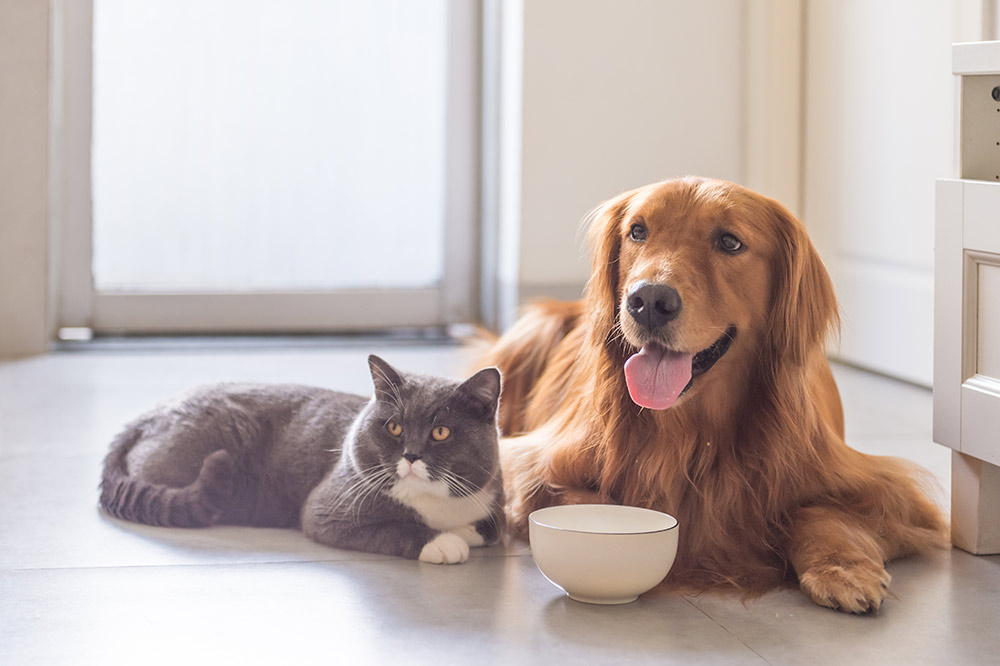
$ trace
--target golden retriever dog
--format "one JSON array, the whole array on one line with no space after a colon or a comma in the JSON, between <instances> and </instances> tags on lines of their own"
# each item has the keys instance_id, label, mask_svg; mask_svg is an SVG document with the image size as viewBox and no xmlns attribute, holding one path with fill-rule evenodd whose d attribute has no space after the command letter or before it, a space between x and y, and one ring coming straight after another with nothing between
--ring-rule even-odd
<instances>
[{"instance_id":1,"label":"golden retriever dog","mask_svg":"<svg viewBox=\"0 0 1000 666\"><path fill-rule=\"evenodd\" d=\"M736 185L716 180L685 178L644 186L607 201L593 214L589 236L593 258L593 272L581 302L536 304L492 346L488 360L502 369L501 428L507 437L502 448L510 524L519 536L525 535L529 512L552 504L617 503L657 509L675 515L681 524L678 555L666 583L686 592L729 587L751 597L781 584L796 582L816 604L858 614L878 612L888 590L887 560L945 545L947 525L937 505L923 492L924 471L902 460L863 454L845 445L842 404L825 353L826 338L839 319L830 278L803 227L781 204Z\"/></svg>"}]
</instances>

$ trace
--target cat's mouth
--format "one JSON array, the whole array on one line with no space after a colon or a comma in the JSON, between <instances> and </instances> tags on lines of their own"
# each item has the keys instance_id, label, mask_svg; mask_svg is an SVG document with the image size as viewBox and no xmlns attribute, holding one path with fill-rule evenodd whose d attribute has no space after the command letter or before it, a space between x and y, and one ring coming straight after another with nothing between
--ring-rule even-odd
<instances>
[{"instance_id":1,"label":"cat's mouth","mask_svg":"<svg viewBox=\"0 0 1000 666\"><path fill-rule=\"evenodd\" d=\"M401 457L396 466L396 480L393 486L394 494L412 497L423 495L448 496L448 485L440 480L434 478L426 463L418 459L411 461Z\"/></svg>"},{"instance_id":2,"label":"cat's mouth","mask_svg":"<svg viewBox=\"0 0 1000 666\"><path fill-rule=\"evenodd\" d=\"M397 477L401 480L405 480L409 479L430 482L432 481L426 463L419 459L411 461L401 457L396 466L396 471Z\"/></svg>"},{"instance_id":3,"label":"cat's mouth","mask_svg":"<svg viewBox=\"0 0 1000 666\"><path fill-rule=\"evenodd\" d=\"M396 479L389 494L397 499L406 503L417 500L422 497L433 496L445 498L450 496L447 483L433 478L425 463L419 461L411 462L401 458L396 467Z\"/></svg>"}]
</instances>

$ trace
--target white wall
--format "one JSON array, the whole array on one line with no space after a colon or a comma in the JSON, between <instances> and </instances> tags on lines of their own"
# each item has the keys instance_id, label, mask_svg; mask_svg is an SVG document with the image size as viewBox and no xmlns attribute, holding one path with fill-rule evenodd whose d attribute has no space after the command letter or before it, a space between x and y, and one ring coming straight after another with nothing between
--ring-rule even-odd
<instances>
[{"instance_id":1,"label":"white wall","mask_svg":"<svg viewBox=\"0 0 1000 666\"><path fill-rule=\"evenodd\" d=\"M501 281L518 292L507 304L538 296L577 297L590 271L582 243L580 220L598 203L624 190L668 177L693 174L740 181L744 172L743 3L737 0L702 3L650 0L607 2L603 0L520 0L502 3L503 44L500 167Z\"/></svg>"},{"instance_id":2,"label":"white wall","mask_svg":"<svg viewBox=\"0 0 1000 666\"><path fill-rule=\"evenodd\" d=\"M4 0L0 5L0 150L0 357L37 353L46 350L48 338L47 290L48 136L49 4L47 0Z\"/></svg>"},{"instance_id":3,"label":"white wall","mask_svg":"<svg viewBox=\"0 0 1000 666\"><path fill-rule=\"evenodd\" d=\"M936 1L886 0L810 0L807 4L805 92L805 146L804 219L833 274L843 313L842 341L836 355L849 362L925 385L931 384L933 348L934 179L956 175L956 81L951 72L951 43L982 39L982 2L963 0Z\"/></svg>"},{"instance_id":4,"label":"white wall","mask_svg":"<svg viewBox=\"0 0 1000 666\"><path fill-rule=\"evenodd\" d=\"M753 0L745 3L744 92L744 120L745 148L743 185L782 202L797 216L802 212L802 118L803 28L804 0Z\"/></svg>"}]
</instances>

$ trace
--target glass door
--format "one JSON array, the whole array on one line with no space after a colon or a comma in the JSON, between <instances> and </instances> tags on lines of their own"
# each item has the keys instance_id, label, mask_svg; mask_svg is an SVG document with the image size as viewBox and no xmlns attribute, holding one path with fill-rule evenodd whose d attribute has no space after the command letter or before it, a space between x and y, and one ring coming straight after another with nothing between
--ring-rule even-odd
<instances>
[{"instance_id":1,"label":"glass door","mask_svg":"<svg viewBox=\"0 0 1000 666\"><path fill-rule=\"evenodd\" d=\"M93 0L90 180L92 207L87 241L74 251L90 256L69 261L61 302L72 302L82 280L89 286L88 307L62 307L62 324L112 332L329 331L441 325L471 320L477 290L479 5L459 0L296 0Z\"/></svg>"}]
</instances>

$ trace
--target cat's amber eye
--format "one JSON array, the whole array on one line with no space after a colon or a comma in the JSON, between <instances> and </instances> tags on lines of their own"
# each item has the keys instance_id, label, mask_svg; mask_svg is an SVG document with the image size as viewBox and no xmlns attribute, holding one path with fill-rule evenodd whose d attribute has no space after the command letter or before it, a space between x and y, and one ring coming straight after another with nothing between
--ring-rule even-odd
<instances>
[{"instance_id":1,"label":"cat's amber eye","mask_svg":"<svg viewBox=\"0 0 1000 666\"><path fill-rule=\"evenodd\" d=\"M432 437L435 441L441 441L445 440L450 436L451 432L449 428L445 426L438 426L433 429L431 433Z\"/></svg>"},{"instance_id":2,"label":"cat's amber eye","mask_svg":"<svg viewBox=\"0 0 1000 666\"><path fill-rule=\"evenodd\" d=\"M391 420L386 423L386 429L391 436L398 437L403 433L403 427L394 420Z\"/></svg>"}]
</instances>

